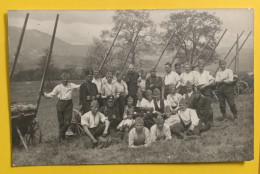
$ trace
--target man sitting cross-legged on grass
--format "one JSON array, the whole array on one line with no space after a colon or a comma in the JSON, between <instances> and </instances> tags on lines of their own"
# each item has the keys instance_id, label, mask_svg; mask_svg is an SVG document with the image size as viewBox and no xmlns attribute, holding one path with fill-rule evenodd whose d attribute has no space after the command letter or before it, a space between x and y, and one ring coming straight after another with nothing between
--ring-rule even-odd
<instances>
[{"instance_id":1,"label":"man sitting cross-legged on grass","mask_svg":"<svg viewBox=\"0 0 260 174\"><path fill-rule=\"evenodd\" d=\"M132 148L145 147L149 146L150 142L150 136L149 129L145 127L144 126L144 122L143 118L139 117L138 116L135 120L135 127L130 130L129 135L129 147Z\"/></svg>"},{"instance_id":2,"label":"man sitting cross-legged on grass","mask_svg":"<svg viewBox=\"0 0 260 174\"><path fill-rule=\"evenodd\" d=\"M133 128L135 121L133 118L134 114L134 108L130 108L132 109L128 109L126 113L127 117L127 118L121 121L117 127L117 130L119 130L121 135L122 135L121 138L122 139L126 142L128 142L128 135L129 131Z\"/></svg>"},{"instance_id":3,"label":"man sitting cross-legged on grass","mask_svg":"<svg viewBox=\"0 0 260 174\"><path fill-rule=\"evenodd\" d=\"M57 111L57 115L59 124L59 141L61 141L65 140L65 134L70 125L71 121L73 108L72 97L72 93L74 89L79 89L81 85L77 85L72 83L68 83L69 75L68 73L62 73L61 78L62 82L63 83L56 86L51 93L41 93L44 97L50 99L54 97L55 96L57 96L59 100L58 101L56 107Z\"/></svg>"},{"instance_id":4,"label":"man sitting cross-legged on grass","mask_svg":"<svg viewBox=\"0 0 260 174\"><path fill-rule=\"evenodd\" d=\"M81 123L83 127L83 129L87 136L85 136L86 138L85 148L93 148L97 143L99 148L106 147L108 142L107 143L107 139L104 137L107 137L109 125L110 124L107 117L98 111L99 107L99 102L98 104L97 100L95 100L91 102L91 110L83 115L82 115L81 119Z\"/></svg>"},{"instance_id":5,"label":"man sitting cross-legged on grass","mask_svg":"<svg viewBox=\"0 0 260 174\"><path fill-rule=\"evenodd\" d=\"M160 115L158 115L155 121L156 124L152 126L150 130L150 134L151 142L157 141L160 140L168 140L172 138L171 133L171 131L169 125L164 123L164 120L162 116Z\"/></svg>"},{"instance_id":6,"label":"man sitting cross-legged on grass","mask_svg":"<svg viewBox=\"0 0 260 174\"><path fill-rule=\"evenodd\" d=\"M199 126L199 121L200 121L195 110L188 108L187 107L187 102L186 100L182 98L179 103L180 109L177 114L180 118L181 122L174 125L171 130L178 138L184 138L184 136L183 132L187 131L186 132L187 135L199 135L200 133Z\"/></svg>"},{"instance_id":7,"label":"man sitting cross-legged on grass","mask_svg":"<svg viewBox=\"0 0 260 174\"><path fill-rule=\"evenodd\" d=\"M199 124L200 128L200 131L206 131L210 129L212 125L213 121L213 111L212 111L210 98L206 97L202 95L199 87L195 87L194 94L194 99L192 104L192 108L195 109L201 124Z\"/></svg>"}]
</instances>

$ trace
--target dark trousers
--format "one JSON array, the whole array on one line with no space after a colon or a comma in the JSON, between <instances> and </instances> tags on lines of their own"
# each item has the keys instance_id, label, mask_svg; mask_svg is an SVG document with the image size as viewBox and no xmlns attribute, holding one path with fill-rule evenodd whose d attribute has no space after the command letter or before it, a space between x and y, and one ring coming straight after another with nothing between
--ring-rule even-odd
<instances>
[{"instance_id":1,"label":"dark trousers","mask_svg":"<svg viewBox=\"0 0 260 174\"><path fill-rule=\"evenodd\" d=\"M201 94L210 99L211 101L212 95L212 89L208 86L209 87L205 87L205 88L201 90Z\"/></svg>"},{"instance_id":2,"label":"dark trousers","mask_svg":"<svg viewBox=\"0 0 260 174\"><path fill-rule=\"evenodd\" d=\"M125 96L119 96L121 97L117 98L117 102L119 107L119 113L121 119L123 117L124 109L126 101Z\"/></svg>"},{"instance_id":3,"label":"dark trousers","mask_svg":"<svg viewBox=\"0 0 260 174\"><path fill-rule=\"evenodd\" d=\"M223 83L219 85L217 90L217 94L219 102L220 109L223 116L226 117L226 100L229 105L230 109L234 116L238 115L237 114L237 110L236 105L234 99L234 89L233 84L223 84Z\"/></svg>"},{"instance_id":4,"label":"dark trousers","mask_svg":"<svg viewBox=\"0 0 260 174\"><path fill-rule=\"evenodd\" d=\"M181 134L186 131L187 131L186 134L189 135L199 135L201 132L209 130L211 126L211 123L209 122L206 124L205 124L200 121L199 121L198 125L194 127L194 129L193 130L189 130L189 128L191 125L191 123L190 123L187 125L185 125L181 122L174 125L170 127L171 131L171 133L176 135L178 137L182 137L182 135Z\"/></svg>"},{"instance_id":5,"label":"dark trousers","mask_svg":"<svg viewBox=\"0 0 260 174\"><path fill-rule=\"evenodd\" d=\"M57 111L57 115L59 124L59 137L63 139L65 138L65 134L67 130L70 125L72 117L72 115L73 105L72 100L58 100L56 107Z\"/></svg>"},{"instance_id":6,"label":"dark trousers","mask_svg":"<svg viewBox=\"0 0 260 174\"><path fill-rule=\"evenodd\" d=\"M105 129L105 124L98 124L98 126L93 128L89 128L89 130L94 137L97 138L102 135L103 135L103 133Z\"/></svg>"}]
</instances>

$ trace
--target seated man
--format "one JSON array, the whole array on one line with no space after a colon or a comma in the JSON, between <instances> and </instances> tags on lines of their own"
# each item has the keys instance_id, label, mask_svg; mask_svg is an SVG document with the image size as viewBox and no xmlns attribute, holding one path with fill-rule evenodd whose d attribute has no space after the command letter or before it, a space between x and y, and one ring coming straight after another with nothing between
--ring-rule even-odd
<instances>
[{"instance_id":1,"label":"seated man","mask_svg":"<svg viewBox=\"0 0 260 174\"><path fill-rule=\"evenodd\" d=\"M200 88L196 87L195 86L194 95L194 100L192 104L192 108L195 109L199 119L200 119L201 123L201 131L205 131L209 130L213 122L213 111L212 111L210 98L206 97L201 94Z\"/></svg>"},{"instance_id":2,"label":"seated man","mask_svg":"<svg viewBox=\"0 0 260 174\"><path fill-rule=\"evenodd\" d=\"M168 104L171 108L173 112L177 112L177 111L179 108L179 101L183 98L181 97L183 96L178 93L177 92L175 85L171 85L170 88L170 94L167 95L167 106Z\"/></svg>"},{"instance_id":3,"label":"seated man","mask_svg":"<svg viewBox=\"0 0 260 174\"><path fill-rule=\"evenodd\" d=\"M104 107L103 105L100 109L100 112L105 115L108 119L110 123L110 128L115 129L116 129L116 127L120 122L121 119L119 113L119 108L115 101L114 97L113 95L109 95L107 98L106 103L105 101Z\"/></svg>"},{"instance_id":4,"label":"seated man","mask_svg":"<svg viewBox=\"0 0 260 174\"><path fill-rule=\"evenodd\" d=\"M162 116L158 115L155 121L156 123L156 124L152 126L150 130L150 134L151 142L157 141L160 140L168 140L172 138L171 133L171 131L169 125L164 123L164 120Z\"/></svg>"},{"instance_id":5,"label":"seated man","mask_svg":"<svg viewBox=\"0 0 260 174\"><path fill-rule=\"evenodd\" d=\"M184 98L187 100L188 108L191 108L192 102L193 104L194 97L193 86L191 82L189 80L186 84L186 88L187 92L183 95L183 99Z\"/></svg>"},{"instance_id":6,"label":"seated man","mask_svg":"<svg viewBox=\"0 0 260 174\"><path fill-rule=\"evenodd\" d=\"M153 99L154 103L155 111L161 114L165 113L164 112L164 110L167 105L167 101L165 99L161 98L161 94L159 89L157 88L155 88L153 92L154 97L154 101Z\"/></svg>"},{"instance_id":7,"label":"seated man","mask_svg":"<svg viewBox=\"0 0 260 174\"><path fill-rule=\"evenodd\" d=\"M104 140L108 133L109 124L108 118L98 111L99 107L99 105L97 101L95 100L91 102L91 110L83 115L82 115L81 119L81 123L83 127L83 129L87 136L85 147L88 148L93 148L97 143L99 148L102 148L107 146L107 141L104 141Z\"/></svg>"},{"instance_id":8,"label":"seated man","mask_svg":"<svg viewBox=\"0 0 260 174\"><path fill-rule=\"evenodd\" d=\"M176 135L176 136L180 138L184 138L183 132L187 131L186 132L187 135L200 135L199 122L200 121L195 110L188 108L187 107L187 102L186 100L182 98L179 103L180 109L177 113L181 121L181 122L174 125L172 129L172 133Z\"/></svg>"}]
</instances>

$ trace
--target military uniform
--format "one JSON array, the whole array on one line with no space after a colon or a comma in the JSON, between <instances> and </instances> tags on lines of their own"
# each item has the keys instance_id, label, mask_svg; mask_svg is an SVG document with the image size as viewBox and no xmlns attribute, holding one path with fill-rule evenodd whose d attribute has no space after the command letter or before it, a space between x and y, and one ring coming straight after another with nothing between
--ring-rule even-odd
<instances>
[{"instance_id":1,"label":"military uniform","mask_svg":"<svg viewBox=\"0 0 260 174\"><path fill-rule=\"evenodd\" d=\"M84 114L89 111L90 111L90 105L92 101L96 99L96 97L98 94L98 92L96 84L95 84L91 82L87 82L83 83L80 87L80 99L79 104L83 106L82 107L81 110L83 114Z\"/></svg>"}]
</instances>

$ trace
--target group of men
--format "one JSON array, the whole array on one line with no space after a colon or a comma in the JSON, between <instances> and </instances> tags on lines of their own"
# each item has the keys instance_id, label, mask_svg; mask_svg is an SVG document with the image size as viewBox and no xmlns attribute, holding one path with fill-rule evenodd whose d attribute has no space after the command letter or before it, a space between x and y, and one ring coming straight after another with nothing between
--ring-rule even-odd
<instances>
[{"instance_id":1,"label":"group of men","mask_svg":"<svg viewBox=\"0 0 260 174\"><path fill-rule=\"evenodd\" d=\"M205 64L203 60L198 60L198 71L193 70L189 63L184 63L184 72L181 72L181 64L175 64L175 71L172 70L172 64L168 62L164 65L166 73L164 77L157 76L156 69L151 69L149 78L146 71L137 72L132 64L129 65L129 69L125 75L117 72L113 75L112 71L107 71L105 77L101 78L98 69L86 70L86 81L80 85L73 84L68 82L69 78L69 74L65 73L61 74L62 84L56 86L51 93L41 93L46 98L58 97L58 101L56 106L59 125L59 137L61 141L66 138L65 134L71 122L73 105L72 100L72 93L74 89L80 90L79 98L79 102L81 109L81 124L86 135L90 138L93 143L97 143L97 137L102 135L106 136L111 129L116 129L120 122L127 118L126 109L130 107L134 108L135 117L144 117L144 125L150 128L154 124L157 116L161 116L165 114L165 107L170 108L171 113L175 116L182 107L179 101L185 99L186 106L196 112L197 116L201 123L200 131L204 131L209 130L213 122L213 112L211 107L212 91L214 85L217 89L217 95L222 116L217 119L221 122L227 118L226 109L226 100L233 114L232 120L237 118L237 110L234 99L233 80L233 74L232 70L226 68L226 63L223 59L219 61L220 69L214 79L208 71L204 70ZM192 116L188 115L180 118L181 124L184 127L190 124L193 120ZM172 132L176 131L176 125Z\"/></svg>"}]
</instances>

